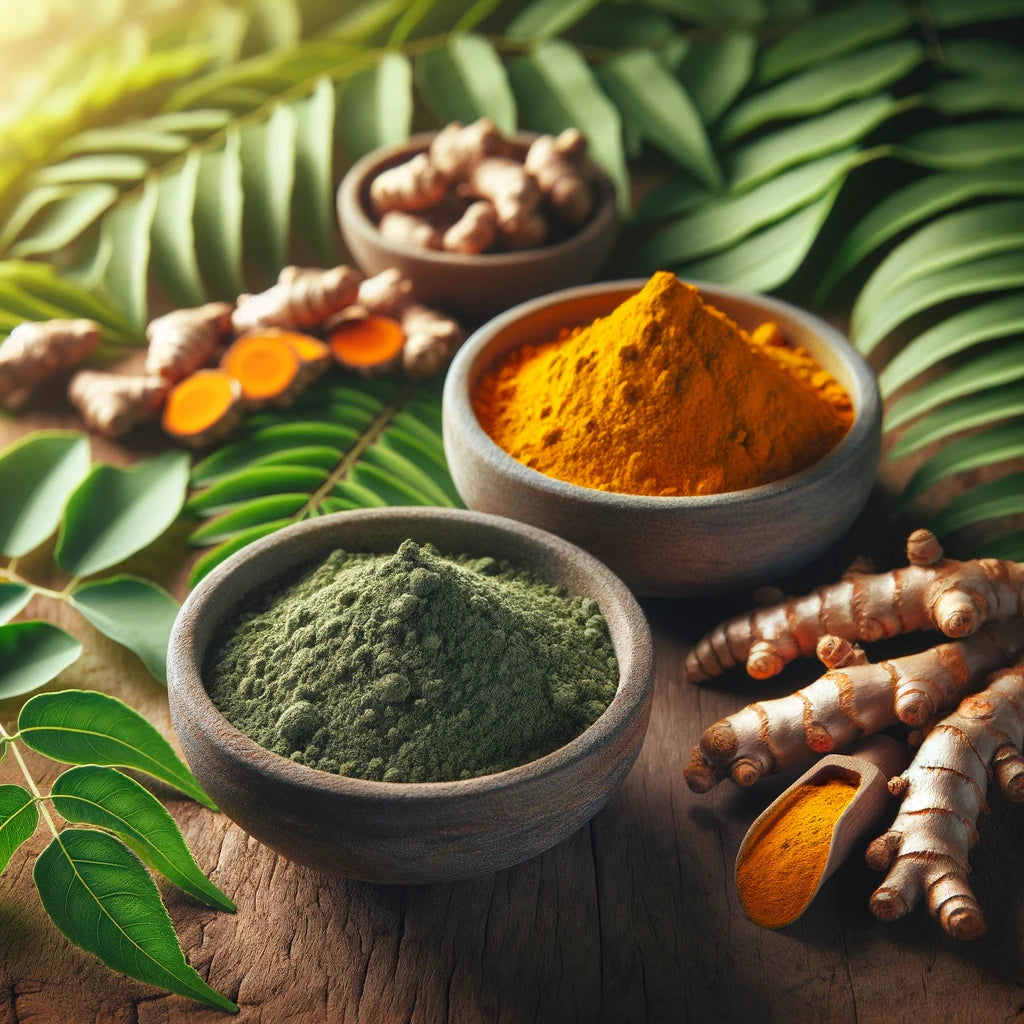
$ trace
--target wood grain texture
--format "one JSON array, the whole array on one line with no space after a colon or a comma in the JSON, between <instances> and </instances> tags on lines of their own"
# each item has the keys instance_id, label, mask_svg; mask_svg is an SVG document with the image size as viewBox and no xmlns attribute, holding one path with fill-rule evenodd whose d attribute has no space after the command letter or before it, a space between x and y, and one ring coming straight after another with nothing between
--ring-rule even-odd
<instances>
[{"instance_id":1,"label":"wood grain texture","mask_svg":"<svg viewBox=\"0 0 1024 1024\"><path fill-rule=\"evenodd\" d=\"M200 864L239 906L236 916L211 911L165 884L161 885L188 958L204 978L240 1003L245 1024L449 1024L704 1022L835 1022L839 1024L963 1024L1024 1021L1024 810L992 795L992 814L981 823L971 879L988 921L989 934L969 945L946 939L923 910L892 925L876 921L866 904L880 877L854 859L841 867L796 925L774 934L748 923L738 905L732 879L733 858L747 827L791 779L769 780L744 792L727 783L702 797L688 791L681 772L703 727L759 695L772 696L796 687L817 674L810 665L792 665L772 694L735 674L707 689L685 688L679 681L688 641L747 602L740 596L723 602L647 602L656 643L656 687L650 729L639 761L615 797L588 826L545 854L517 867L462 883L391 888L328 878L284 861L220 816L163 791ZM48 842L42 827L0 878L0 1024L188 1024L228 1020L227 1016L110 973L97 960L70 945L45 918L31 882L31 860ZM124 697L171 736L166 696L136 660L61 607L45 613L86 640L86 654L57 680L54 687L93 687ZM878 508L870 505L853 535L814 566L814 579L830 579L859 547L877 554L882 565L898 562L902 537L891 542ZM183 592L179 562L184 531L180 530L129 563ZM0 444L44 423L69 425L71 419L47 414L0 424ZM20 781L11 757L0 764L0 783ZM30 557L22 566L35 579L45 561ZM9 725L17 708L5 703L0 714ZM93 450L111 458L116 450L97 444ZM47 763L30 756L33 771Z\"/></svg>"}]
</instances>

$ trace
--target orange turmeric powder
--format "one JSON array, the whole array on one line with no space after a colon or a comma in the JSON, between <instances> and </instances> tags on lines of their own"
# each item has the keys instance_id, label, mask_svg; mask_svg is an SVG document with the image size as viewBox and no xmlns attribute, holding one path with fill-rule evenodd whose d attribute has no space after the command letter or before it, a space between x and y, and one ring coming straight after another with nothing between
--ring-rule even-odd
<instances>
[{"instance_id":1,"label":"orange turmeric powder","mask_svg":"<svg viewBox=\"0 0 1024 1024\"><path fill-rule=\"evenodd\" d=\"M756 924L766 928L778 928L790 923L800 916L818 889L825 869L834 829L839 818L856 793L860 783L843 774L798 785L747 843L736 865L736 881L739 899L747 916Z\"/></svg>"},{"instance_id":2,"label":"orange turmeric powder","mask_svg":"<svg viewBox=\"0 0 1024 1024\"><path fill-rule=\"evenodd\" d=\"M722 312L703 303L696 289L661 271L640 291L607 316L546 343L515 348L485 372L472 397L477 419L492 439L521 462L545 474L586 487L642 495L701 495L744 489L786 477L813 464L837 444L853 421L850 401L842 387L804 352L774 344L756 343Z\"/></svg>"}]
</instances>

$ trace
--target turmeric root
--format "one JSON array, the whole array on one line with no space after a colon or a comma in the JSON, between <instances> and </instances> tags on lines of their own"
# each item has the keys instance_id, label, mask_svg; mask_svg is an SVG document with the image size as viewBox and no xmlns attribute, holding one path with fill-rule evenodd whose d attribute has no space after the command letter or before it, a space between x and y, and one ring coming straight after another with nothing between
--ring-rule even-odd
<instances>
[{"instance_id":1,"label":"turmeric root","mask_svg":"<svg viewBox=\"0 0 1024 1024\"><path fill-rule=\"evenodd\" d=\"M100 332L98 324L88 319L61 320L56 319L42 322L25 322L15 327L0 347L0 400L14 407L23 403L29 396L33 388L55 373L69 369L86 359L99 346Z\"/></svg>"},{"instance_id":2,"label":"turmeric root","mask_svg":"<svg viewBox=\"0 0 1024 1024\"><path fill-rule=\"evenodd\" d=\"M436 134L429 147L429 161L448 182L453 184L466 180L475 166L486 157L494 155L506 155L507 144L493 120L484 116L466 127L459 122L451 122Z\"/></svg>"},{"instance_id":3,"label":"turmeric root","mask_svg":"<svg viewBox=\"0 0 1024 1024\"><path fill-rule=\"evenodd\" d=\"M356 317L337 323L328 339L330 349L338 363L365 376L375 376L389 372L398 366L405 341L405 334L399 322L390 317L372 313L362 317Z\"/></svg>"},{"instance_id":4,"label":"turmeric root","mask_svg":"<svg viewBox=\"0 0 1024 1024\"><path fill-rule=\"evenodd\" d=\"M457 323L444 315L417 303L411 303L403 310L400 323L406 339L402 354L402 364L406 372L412 377L428 377L437 372L450 361L463 339L463 332Z\"/></svg>"},{"instance_id":5,"label":"turmeric root","mask_svg":"<svg viewBox=\"0 0 1024 1024\"><path fill-rule=\"evenodd\" d=\"M690 789L704 793L727 776L746 787L759 778L824 753L839 751L856 740L903 721L918 726L958 696L979 686L986 675L1024 654L1024 620L1017 619L987 627L974 636L938 646L924 652L869 665L863 653L838 637L825 638L820 646L822 659L831 670L803 689L779 699L752 704L706 729L684 773Z\"/></svg>"},{"instance_id":6,"label":"turmeric root","mask_svg":"<svg viewBox=\"0 0 1024 1024\"><path fill-rule=\"evenodd\" d=\"M936 628L952 638L968 636L986 622L1004 621L1024 613L1024 563L986 559L962 562L944 558L941 546L929 530L916 530L907 541L909 567L875 575L850 570L839 583L818 588L807 596L758 610L725 623L700 640L685 661L684 672L687 681L698 682L720 674L738 662L745 661L749 675L761 679L772 676L797 657L811 655L821 634L833 634L851 641L874 641L908 631Z\"/></svg>"},{"instance_id":7,"label":"turmeric root","mask_svg":"<svg viewBox=\"0 0 1024 1024\"><path fill-rule=\"evenodd\" d=\"M411 213L399 211L389 211L381 219L377 227L384 238L394 243L429 250L440 250L443 246L443 232L427 218Z\"/></svg>"},{"instance_id":8,"label":"turmeric root","mask_svg":"<svg viewBox=\"0 0 1024 1024\"><path fill-rule=\"evenodd\" d=\"M536 181L541 191L553 208L571 224L580 224L588 218L593 208L593 197L590 186L582 171L582 163L586 153L587 145L585 137L576 128L568 128L558 136L541 135L532 143L524 162L525 169Z\"/></svg>"},{"instance_id":9,"label":"turmeric root","mask_svg":"<svg viewBox=\"0 0 1024 1024\"><path fill-rule=\"evenodd\" d=\"M325 343L317 338L303 333L268 328L260 332L265 336L275 337L287 344L299 358L301 386L304 387L318 378L329 367L331 360L331 351Z\"/></svg>"},{"instance_id":10,"label":"turmeric root","mask_svg":"<svg viewBox=\"0 0 1024 1024\"><path fill-rule=\"evenodd\" d=\"M281 406L289 405L302 389L304 383L301 372L301 361L293 347L274 335L261 332L253 332L237 339L225 352L219 367L240 382L246 403L250 409L258 409L271 403Z\"/></svg>"},{"instance_id":11,"label":"turmeric root","mask_svg":"<svg viewBox=\"0 0 1024 1024\"><path fill-rule=\"evenodd\" d=\"M483 199L471 204L459 220L444 232L442 246L447 251L476 254L486 251L493 244L497 231L497 216L492 204Z\"/></svg>"},{"instance_id":12,"label":"turmeric root","mask_svg":"<svg viewBox=\"0 0 1024 1024\"><path fill-rule=\"evenodd\" d=\"M399 314L412 300L412 282L396 268L392 267L364 280L359 286L356 303L376 313L391 316Z\"/></svg>"},{"instance_id":13,"label":"turmeric root","mask_svg":"<svg viewBox=\"0 0 1024 1024\"><path fill-rule=\"evenodd\" d=\"M889 873L870 899L872 913L886 921L903 917L926 895L929 909L949 936L960 939L973 939L985 933L984 917L965 878L969 871L968 851L977 841L976 823L979 813L988 811L985 798L991 771L1010 800L1024 802L1024 664L996 673L985 690L963 700L956 712L941 721L928 733L906 773L890 781L890 790L904 799L892 827L869 846L866 856L869 866Z\"/></svg>"},{"instance_id":14,"label":"turmeric root","mask_svg":"<svg viewBox=\"0 0 1024 1024\"><path fill-rule=\"evenodd\" d=\"M499 235L505 247L511 250L520 250L533 248L541 245L547 237L547 223L543 216L535 212L511 230L501 229Z\"/></svg>"},{"instance_id":15,"label":"turmeric root","mask_svg":"<svg viewBox=\"0 0 1024 1024\"><path fill-rule=\"evenodd\" d=\"M498 223L504 232L513 234L529 220L536 210L541 198L540 190L536 182L526 171L523 165L511 158L495 156L480 160L472 169L466 182L467 193L489 201L494 208Z\"/></svg>"},{"instance_id":16,"label":"turmeric root","mask_svg":"<svg viewBox=\"0 0 1024 1024\"><path fill-rule=\"evenodd\" d=\"M431 162L426 153L420 153L409 161L383 171L374 178L370 186L370 198L373 209L379 216L393 211L417 211L424 210L439 203L447 192L447 183L444 176Z\"/></svg>"},{"instance_id":17,"label":"turmeric root","mask_svg":"<svg viewBox=\"0 0 1024 1024\"><path fill-rule=\"evenodd\" d=\"M168 394L162 417L162 428L169 436L190 447L202 447L222 441L231 434L241 422L246 410L241 383L220 369L204 369L197 371L175 385Z\"/></svg>"},{"instance_id":18,"label":"turmeric root","mask_svg":"<svg viewBox=\"0 0 1024 1024\"><path fill-rule=\"evenodd\" d=\"M165 399L170 385L164 378L152 375L129 375L83 370L75 374L69 385L68 398L77 409L88 427L110 438L116 438L125 434L139 423L155 417Z\"/></svg>"},{"instance_id":19,"label":"turmeric root","mask_svg":"<svg viewBox=\"0 0 1024 1024\"><path fill-rule=\"evenodd\" d=\"M146 334L149 343L145 364L145 374L162 377L172 384L211 362L222 342L226 340L231 330L232 305L222 302L211 302L198 307L176 310L152 320L147 327Z\"/></svg>"},{"instance_id":20,"label":"turmeric root","mask_svg":"<svg viewBox=\"0 0 1024 1024\"><path fill-rule=\"evenodd\" d=\"M244 333L260 327L279 327L289 329L309 328L318 325L354 300L363 275L351 267L342 265L327 270L287 267L282 270L276 284L262 293L241 296L232 316L232 323L236 333Z\"/></svg>"}]
</instances>

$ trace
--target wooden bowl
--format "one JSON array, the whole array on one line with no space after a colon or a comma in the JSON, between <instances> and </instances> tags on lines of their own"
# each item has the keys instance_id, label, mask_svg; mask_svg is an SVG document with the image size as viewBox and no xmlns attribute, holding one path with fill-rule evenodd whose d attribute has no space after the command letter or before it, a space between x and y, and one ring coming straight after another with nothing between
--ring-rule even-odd
<instances>
[{"instance_id":1,"label":"wooden bowl","mask_svg":"<svg viewBox=\"0 0 1024 1024\"><path fill-rule=\"evenodd\" d=\"M583 326L608 313L643 286L645 281L629 280L587 285L546 296L513 308L480 328L460 350L448 372L443 397L443 430L446 455L455 486L468 508L506 515L556 533L596 555L639 594L664 596L721 593L763 583L812 561L847 530L867 500L872 486L881 444L881 402L873 372L841 334L819 318L780 300L695 281L705 299L749 330L771 318L789 340L807 350L844 385L852 399L856 416L848 433L832 451L809 468L782 480L744 490L694 497L638 496L590 489L549 477L518 462L485 434L474 413L470 396L483 372L502 354L520 345L552 340L563 327ZM680 443L700 444L700 438L684 439Z\"/></svg>"},{"instance_id":2,"label":"wooden bowl","mask_svg":"<svg viewBox=\"0 0 1024 1024\"><path fill-rule=\"evenodd\" d=\"M627 588L604 565L568 543L537 529L497 517L451 509L390 508L340 513L290 526L239 551L203 580L185 602L174 625L168 652L168 691L173 724L190 768L219 807L248 833L291 860L321 870L374 882L419 883L449 880L491 872L534 856L572 834L604 805L636 760L647 728L652 694L652 648L648 623ZM496 774L454 782L388 783L345 777L312 769L266 750L232 726L210 701L200 673L211 634L247 594L305 562L319 559L335 548L391 553L406 538L433 543L443 551L507 558L567 587L571 593L595 598L607 620L621 672L617 692L604 715L570 743L533 762Z\"/></svg>"},{"instance_id":3,"label":"wooden bowl","mask_svg":"<svg viewBox=\"0 0 1024 1024\"><path fill-rule=\"evenodd\" d=\"M412 281L415 295L420 301L458 315L489 316L535 296L591 280L611 253L618 225L614 190L608 177L592 165L592 172L600 195L591 218L573 234L557 243L521 251L472 255L433 251L396 243L382 237L370 212L369 185L377 174L426 150L435 133L423 133L397 145L377 149L355 163L342 180L337 193L337 211L343 239L356 262L369 275L394 266ZM522 134L519 141L528 142L534 136Z\"/></svg>"}]
</instances>

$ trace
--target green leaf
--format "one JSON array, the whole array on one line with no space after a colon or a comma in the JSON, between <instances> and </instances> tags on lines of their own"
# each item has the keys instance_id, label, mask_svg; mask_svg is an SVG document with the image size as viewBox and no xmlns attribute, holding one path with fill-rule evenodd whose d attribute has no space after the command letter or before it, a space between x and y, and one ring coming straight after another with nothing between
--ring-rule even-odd
<instances>
[{"instance_id":1,"label":"green leaf","mask_svg":"<svg viewBox=\"0 0 1024 1024\"><path fill-rule=\"evenodd\" d=\"M192 150L177 173L160 177L157 192L157 205L152 227L152 238L154 270L172 298L182 306L197 306L204 302L206 297L199 270L193 226L200 161L199 152Z\"/></svg>"},{"instance_id":2,"label":"green leaf","mask_svg":"<svg viewBox=\"0 0 1024 1024\"><path fill-rule=\"evenodd\" d=\"M354 161L377 147L397 143L408 136L412 121L412 68L407 58L400 53L391 52L385 54L378 64L352 76L341 91L339 106L339 126L344 149L348 158Z\"/></svg>"},{"instance_id":3,"label":"green leaf","mask_svg":"<svg viewBox=\"0 0 1024 1024\"><path fill-rule=\"evenodd\" d=\"M1018 421L1005 423L979 433L970 435L949 443L916 470L901 496L900 508L935 484L955 474L1013 459L1017 459L1024 455L1024 431ZM1019 416L1024 404L1018 399L1013 415Z\"/></svg>"},{"instance_id":4,"label":"green leaf","mask_svg":"<svg viewBox=\"0 0 1024 1024\"><path fill-rule=\"evenodd\" d=\"M784 220L749 237L729 250L701 261L675 268L680 276L725 284L754 291L769 291L787 281L798 269L817 237L819 231L834 203L840 186L834 186L825 196Z\"/></svg>"},{"instance_id":5,"label":"green leaf","mask_svg":"<svg viewBox=\"0 0 1024 1024\"><path fill-rule=\"evenodd\" d=\"M509 24L505 33L510 38L517 39L540 40L547 39L560 34L573 25L596 6L599 0L533 0L517 14Z\"/></svg>"},{"instance_id":6,"label":"green leaf","mask_svg":"<svg viewBox=\"0 0 1024 1024\"><path fill-rule=\"evenodd\" d=\"M17 615L28 603L31 599L33 592L29 586L13 582L0 582L0 625L7 623Z\"/></svg>"},{"instance_id":7,"label":"green leaf","mask_svg":"<svg viewBox=\"0 0 1024 1024\"><path fill-rule=\"evenodd\" d=\"M1008 18L1019 18L1024 12L1024 7L1019 0L929 0L929 16L938 28L952 28Z\"/></svg>"},{"instance_id":8,"label":"green leaf","mask_svg":"<svg viewBox=\"0 0 1024 1024\"><path fill-rule=\"evenodd\" d=\"M683 57L677 72L679 78L704 121L709 124L715 122L735 100L749 80L753 70L757 46L756 39L748 33L732 32L713 42L689 47Z\"/></svg>"},{"instance_id":9,"label":"green leaf","mask_svg":"<svg viewBox=\"0 0 1024 1024\"><path fill-rule=\"evenodd\" d=\"M251 499L207 521L189 536L189 544L193 546L204 546L216 544L233 536L243 530L295 516L310 501L307 493L286 493Z\"/></svg>"},{"instance_id":10,"label":"green leaf","mask_svg":"<svg viewBox=\"0 0 1024 1024\"><path fill-rule=\"evenodd\" d=\"M629 179L623 150L621 120L615 107L602 91L579 51L570 44L561 40L540 42L531 52L511 62L509 73L520 111L528 126L539 131L557 134L568 127L576 126L588 137L590 152L615 184L620 210L628 211Z\"/></svg>"},{"instance_id":11,"label":"green leaf","mask_svg":"<svg viewBox=\"0 0 1024 1024\"><path fill-rule=\"evenodd\" d=\"M928 368L955 354L983 341L1008 336L1024 329L1024 295L1010 295L981 304L938 323L905 345L878 376L881 393L886 397Z\"/></svg>"},{"instance_id":12,"label":"green leaf","mask_svg":"<svg viewBox=\"0 0 1024 1024\"><path fill-rule=\"evenodd\" d=\"M17 257L37 256L54 252L69 244L77 238L102 214L114 203L118 196L117 187L107 184L88 184L76 188L74 194L52 204L33 222L34 228L29 234L22 234L10 248L11 255Z\"/></svg>"},{"instance_id":13,"label":"green leaf","mask_svg":"<svg viewBox=\"0 0 1024 1024\"><path fill-rule=\"evenodd\" d=\"M428 106L441 122L458 121L469 123L483 116L490 117L505 134L514 133L516 128L516 105L502 61L491 43L480 35L457 35L447 47L428 51L416 59L414 76Z\"/></svg>"},{"instance_id":14,"label":"green leaf","mask_svg":"<svg viewBox=\"0 0 1024 1024\"><path fill-rule=\"evenodd\" d=\"M289 492L305 491L310 494L326 480L328 472L321 468L313 468L290 464L280 465L262 465L240 470L220 478L217 483L191 498L185 507L190 511L201 514L211 514L225 511L251 499ZM342 454L339 449L325 448L331 459L326 469L333 468Z\"/></svg>"},{"instance_id":15,"label":"green leaf","mask_svg":"<svg viewBox=\"0 0 1024 1024\"><path fill-rule=\"evenodd\" d=\"M597 46L613 50L635 47L649 46L654 48L665 47L671 42L677 42L682 38L675 35L676 29L674 22L663 14L635 5L622 5L605 3L595 7L578 22L572 37L583 45ZM684 49L689 46L688 39L682 41Z\"/></svg>"},{"instance_id":16,"label":"green leaf","mask_svg":"<svg viewBox=\"0 0 1024 1024\"><path fill-rule=\"evenodd\" d=\"M936 83L927 90L926 101L930 107L949 118L977 112L996 110L1017 113L1024 112L1024 92L1020 88L1018 82L989 79L954 79Z\"/></svg>"},{"instance_id":17,"label":"green leaf","mask_svg":"<svg viewBox=\"0 0 1024 1024\"><path fill-rule=\"evenodd\" d=\"M214 568L233 554L253 542L291 524L292 520L285 519L252 527L239 533L202 555L195 563L189 576L189 585L194 587Z\"/></svg>"},{"instance_id":18,"label":"green leaf","mask_svg":"<svg viewBox=\"0 0 1024 1024\"><path fill-rule=\"evenodd\" d=\"M296 226L324 266L335 263L333 184L332 166L335 110L335 91L331 79L327 76L319 78L309 98L298 103L293 108L297 119L295 181L293 198Z\"/></svg>"},{"instance_id":19,"label":"green leaf","mask_svg":"<svg viewBox=\"0 0 1024 1024\"><path fill-rule=\"evenodd\" d=\"M961 170L984 169L995 163L1024 156L1024 119L1004 117L986 121L949 125L918 132L893 147L894 155L909 162L940 170Z\"/></svg>"},{"instance_id":20,"label":"green leaf","mask_svg":"<svg viewBox=\"0 0 1024 1024\"><path fill-rule=\"evenodd\" d=\"M815 200L842 180L859 159L856 151L847 151L802 165L741 195L728 195L708 200L694 213L659 232L638 248L634 257L637 265L652 270L672 265L727 248L758 229L789 214Z\"/></svg>"},{"instance_id":21,"label":"green leaf","mask_svg":"<svg viewBox=\"0 0 1024 1024\"><path fill-rule=\"evenodd\" d=\"M982 195L1024 194L1024 161L1016 161L975 170L932 175L914 182L888 195L861 219L841 245L818 292L819 296L827 294L838 280L870 254L903 230L940 212Z\"/></svg>"},{"instance_id":22,"label":"green leaf","mask_svg":"<svg viewBox=\"0 0 1024 1024\"><path fill-rule=\"evenodd\" d=\"M242 266L243 260L243 191L240 135L234 127L226 132L224 149L204 152L201 156L193 222L196 248L203 277L210 283L211 289L218 297L232 300L244 291Z\"/></svg>"},{"instance_id":23,"label":"green leaf","mask_svg":"<svg viewBox=\"0 0 1024 1024\"><path fill-rule=\"evenodd\" d=\"M626 121L638 128L641 134L668 154L682 167L690 171L703 183L714 190L722 186L722 177L704 129L701 117L686 91L649 50L635 50L618 55L600 66L598 74L602 84L615 101Z\"/></svg>"},{"instance_id":24,"label":"green leaf","mask_svg":"<svg viewBox=\"0 0 1024 1024\"><path fill-rule=\"evenodd\" d=\"M55 552L56 561L64 570L76 576L87 576L120 562L157 539L175 519L184 502L189 472L189 460L186 453L166 452L126 469L102 463L96 464L70 498Z\"/></svg>"},{"instance_id":25,"label":"green leaf","mask_svg":"<svg viewBox=\"0 0 1024 1024\"><path fill-rule=\"evenodd\" d=\"M928 523L928 528L939 537L979 522L1024 513L1024 473L1017 473L976 487L956 497Z\"/></svg>"},{"instance_id":26,"label":"green leaf","mask_svg":"<svg viewBox=\"0 0 1024 1024\"><path fill-rule=\"evenodd\" d=\"M10 557L19 557L34 549L51 535L57 527L69 497L89 472L90 455L88 439L80 433L60 431L37 431L0 451L0 492L5 498L0 504L0 552Z\"/></svg>"},{"instance_id":27,"label":"green leaf","mask_svg":"<svg viewBox=\"0 0 1024 1024\"><path fill-rule=\"evenodd\" d=\"M1024 384L1017 382L977 392L959 401L951 403L922 418L904 431L888 455L889 460L896 459L952 434L986 425L1010 417L1017 417L1024 413Z\"/></svg>"},{"instance_id":28,"label":"green leaf","mask_svg":"<svg viewBox=\"0 0 1024 1024\"><path fill-rule=\"evenodd\" d=\"M991 39L975 38L971 39L943 39L943 61L951 71L957 74L986 78L1018 80L1024 72L1024 50L1009 43Z\"/></svg>"},{"instance_id":29,"label":"green leaf","mask_svg":"<svg viewBox=\"0 0 1024 1024\"><path fill-rule=\"evenodd\" d=\"M860 351L868 353L898 325L917 313L951 299L966 295L1006 290L1024 285L1024 250L1019 247L1014 251L1003 253L946 268L902 284L897 290L886 293L872 308L863 310L863 319L856 333L852 337Z\"/></svg>"},{"instance_id":30,"label":"green leaf","mask_svg":"<svg viewBox=\"0 0 1024 1024\"><path fill-rule=\"evenodd\" d=\"M681 19L694 21L700 24L719 25L731 27L758 24L765 16L765 9L761 0L719 0L715 3L709 3L705 0L646 0L647 6L669 13Z\"/></svg>"},{"instance_id":31,"label":"green leaf","mask_svg":"<svg viewBox=\"0 0 1024 1024\"><path fill-rule=\"evenodd\" d=\"M232 119L229 111L215 108L199 108L199 109L175 111L151 116L144 122L149 128L159 131L175 133L192 133L202 136L207 136L227 126Z\"/></svg>"},{"instance_id":32,"label":"green leaf","mask_svg":"<svg viewBox=\"0 0 1024 1024\"><path fill-rule=\"evenodd\" d=\"M907 75L923 58L923 47L915 40L903 39L839 58L800 74L751 97L732 110L722 123L721 133L723 141L732 141L769 122L785 118L801 117L833 108L847 101L873 95Z\"/></svg>"},{"instance_id":33,"label":"green leaf","mask_svg":"<svg viewBox=\"0 0 1024 1024\"><path fill-rule=\"evenodd\" d=\"M114 152L134 153L155 158L166 158L185 150L190 141L186 135L153 130L137 123L133 125L102 127L79 133L62 144L54 153L54 158L67 158L75 155L90 153L106 154Z\"/></svg>"},{"instance_id":34,"label":"green leaf","mask_svg":"<svg viewBox=\"0 0 1024 1024\"><path fill-rule=\"evenodd\" d=\"M32 177L33 186L89 182L136 182L144 178L149 168L148 163L140 157L121 153L100 153L80 156L42 168Z\"/></svg>"},{"instance_id":35,"label":"green leaf","mask_svg":"<svg viewBox=\"0 0 1024 1024\"><path fill-rule=\"evenodd\" d=\"M179 606L173 597L155 583L136 576L119 575L80 585L71 593L71 603L90 623L107 636L136 653L154 677L166 684L166 661L168 640Z\"/></svg>"},{"instance_id":36,"label":"green leaf","mask_svg":"<svg viewBox=\"0 0 1024 1024\"><path fill-rule=\"evenodd\" d=\"M960 397L1024 379L1024 341L1001 345L994 351L973 359L961 366L947 371L917 388L891 405L886 414L886 430L892 430L940 404ZM904 442L902 437L896 447L900 448Z\"/></svg>"},{"instance_id":37,"label":"green leaf","mask_svg":"<svg viewBox=\"0 0 1024 1024\"><path fill-rule=\"evenodd\" d=\"M985 543L980 550L976 552L977 557L986 557L1016 561L1024 561L1024 529L1006 534Z\"/></svg>"},{"instance_id":38,"label":"green leaf","mask_svg":"<svg viewBox=\"0 0 1024 1024\"><path fill-rule=\"evenodd\" d=\"M15 852L35 831L38 824L38 810L31 793L19 786L11 784L0 786L0 874L4 870Z\"/></svg>"},{"instance_id":39,"label":"green leaf","mask_svg":"<svg viewBox=\"0 0 1024 1024\"><path fill-rule=\"evenodd\" d=\"M33 691L51 680L78 658L83 646L71 635L50 623L35 620L0 625L0 701Z\"/></svg>"},{"instance_id":40,"label":"green leaf","mask_svg":"<svg viewBox=\"0 0 1024 1024\"><path fill-rule=\"evenodd\" d=\"M253 464L253 468L276 467L330 471L342 457L343 452L339 449L324 445L305 445L268 454L257 459Z\"/></svg>"},{"instance_id":41,"label":"green leaf","mask_svg":"<svg viewBox=\"0 0 1024 1024\"><path fill-rule=\"evenodd\" d=\"M820 14L790 32L783 38L765 49L759 61L758 82L770 83L812 66L819 65L874 43L894 37L914 22L911 8L899 3L869 3L839 7Z\"/></svg>"},{"instance_id":42,"label":"green leaf","mask_svg":"<svg viewBox=\"0 0 1024 1024\"><path fill-rule=\"evenodd\" d=\"M642 198L633 216L634 227L660 223L683 215L716 198L713 192L697 184L690 175L668 179L656 186Z\"/></svg>"},{"instance_id":43,"label":"green leaf","mask_svg":"<svg viewBox=\"0 0 1024 1024\"><path fill-rule=\"evenodd\" d=\"M30 699L22 708L18 721L21 740L32 749L54 760L70 764L104 765L138 770L164 782L212 810L217 809L164 737L145 718L118 699L96 691L65 690L40 694Z\"/></svg>"},{"instance_id":44,"label":"green leaf","mask_svg":"<svg viewBox=\"0 0 1024 1024\"><path fill-rule=\"evenodd\" d=\"M904 109L905 104L885 93L838 108L826 114L785 127L736 149L726 162L727 178L732 192L744 190L770 178L787 168L854 144L887 119Z\"/></svg>"},{"instance_id":45,"label":"green leaf","mask_svg":"<svg viewBox=\"0 0 1024 1024\"><path fill-rule=\"evenodd\" d=\"M108 967L136 979L194 999L209 1006L235 1013L239 1007L207 985L185 960L156 885L140 860L112 836L95 830L66 829L53 839L36 861L33 874L44 908L59 930L74 944L98 957Z\"/></svg>"},{"instance_id":46,"label":"green leaf","mask_svg":"<svg viewBox=\"0 0 1024 1024\"><path fill-rule=\"evenodd\" d=\"M450 507L453 503L445 489L437 484L432 476L392 446L382 445L378 443L368 448L363 454L360 465L369 465L401 481L427 499L426 503Z\"/></svg>"},{"instance_id":47,"label":"green leaf","mask_svg":"<svg viewBox=\"0 0 1024 1024\"><path fill-rule=\"evenodd\" d=\"M234 913L235 904L207 879L196 863L175 821L158 800L139 783L113 768L83 765L65 771L53 783L51 793L54 809L69 822L91 825L113 832L149 867L158 872L178 887L212 908Z\"/></svg>"},{"instance_id":48,"label":"green leaf","mask_svg":"<svg viewBox=\"0 0 1024 1024\"><path fill-rule=\"evenodd\" d=\"M291 198L295 173L295 155L297 120L291 108L283 104L276 107L265 125L252 125L243 130L241 140L242 179L244 191L244 236L247 247L258 257L269 272L274 274L287 263Z\"/></svg>"},{"instance_id":49,"label":"green leaf","mask_svg":"<svg viewBox=\"0 0 1024 1024\"><path fill-rule=\"evenodd\" d=\"M102 229L111 247L111 255L103 275L103 285L112 298L127 315L133 326L141 331L147 322L148 270L149 266L151 229L157 205L157 185L151 178L146 184L139 198L130 202L121 202L104 218Z\"/></svg>"}]
</instances>

